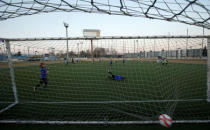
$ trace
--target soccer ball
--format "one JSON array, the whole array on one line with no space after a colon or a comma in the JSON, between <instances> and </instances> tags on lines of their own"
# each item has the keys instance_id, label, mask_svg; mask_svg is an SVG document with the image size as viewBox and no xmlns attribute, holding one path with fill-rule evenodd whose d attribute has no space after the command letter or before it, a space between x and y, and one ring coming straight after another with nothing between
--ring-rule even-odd
<instances>
[{"instance_id":1,"label":"soccer ball","mask_svg":"<svg viewBox=\"0 0 210 130\"><path fill-rule=\"evenodd\" d=\"M159 117L159 121L162 126L166 127L170 127L172 125L172 121L171 117L165 114L161 114Z\"/></svg>"}]
</instances>

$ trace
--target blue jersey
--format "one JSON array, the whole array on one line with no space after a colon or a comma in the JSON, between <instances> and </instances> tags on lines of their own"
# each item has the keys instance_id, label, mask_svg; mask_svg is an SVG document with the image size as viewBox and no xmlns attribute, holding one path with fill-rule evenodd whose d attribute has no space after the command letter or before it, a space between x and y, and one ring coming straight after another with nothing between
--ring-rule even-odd
<instances>
[{"instance_id":1,"label":"blue jersey","mask_svg":"<svg viewBox=\"0 0 210 130\"><path fill-rule=\"evenodd\" d=\"M46 68L41 68L40 72L41 70L41 78L46 78L47 72Z\"/></svg>"},{"instance_id":2,"label":"blue jersey","mask_svg":"<svg viewBox=\"0 0 210 130\"><path fill-rule=\"evenodd\" d=\"M122 80L122 77L119 75L115 75L115 80Z\"/></svg>"},{"instance_id":3,"label":"blue jersey","mask_svg":"<svg viewBox=\"0 0 210 130\"><path fill-rule=\"evenodd\" d=\"M110 62L110 65L112 65L112 59Z\"/></svg>"},{"instance_id":4,"label":"blue jersey","mask_svg":"<svg viewBox=\"0 0 210 130\"><path fill-rule=\"evenodd\" d=\"M125 63L125 59L123 59L123 63Z\"/></svg>"}]
</instances>

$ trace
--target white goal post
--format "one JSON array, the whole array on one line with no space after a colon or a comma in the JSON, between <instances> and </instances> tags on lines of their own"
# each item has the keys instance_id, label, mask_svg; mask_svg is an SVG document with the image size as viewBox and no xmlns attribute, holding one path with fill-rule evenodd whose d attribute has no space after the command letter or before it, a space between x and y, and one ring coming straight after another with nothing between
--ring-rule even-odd
<instances>
[{"instance_id":1,"label":"white goal post","mask_svg":"<svg viewBox=\"0 0 210 130\"><path fill-rule=\"evenodd\" d=\"M4 112L5 111L6 111L17 104L18 104L18 96L16 88L15 77L13 65L12 61L12 57L11 53L10 44L8 40L2 40L4 43L5 41L7 53L8 59L8 63L10 71L11 80L13 93L14 95L13 94L14 98L14 103L12 103L6 107L2 109L0 109L0 114Z\"/></svg>"},{"instance_id":2,"label":"white goal post","mask_svg":"<svg viewBox=\"0 0 210 130\"><path fill-rule=\"evenodd\" d=\"M207 82L207 101L210 102L210 37L208 37L207 42L207 49L208 47L207 52L207 57L208 55L207 64L207 71L208 69L207 75L207 79L208 77Z\"/></svg>"},{"instance_id":3,"label":"white goal post","mask_svg":"<svg viewBox=\"0 0 210 130\"><path fill-rule=\"evenodd\" d=\"M94 36L87 31L91 30L84 30L85 37L71 37L65 38L61 37L47 38L16 38L12 39L2 38L4 42L0 44L1 48L6 48L6 53L0 48L0 75L2 85L0 103L0 123L47 124L155 124L159 122L156 119L160 113L165 113L174 118L173 123L210 123L210 112L208 108L210 100L210 35L200 36L116 36L100 37L100 30L96 30L99 34ZM41 86L38 90L34 90L34 86L40 82L40 63L45 63L46 67L49 71L49 79L47 88ZM66 50L66 40L69 40L69 55L73 64L65 65L63 61L66 54L63 50ZM117 75L125 76L125 81L119 81L110 80L107 76L110 71ZM43 56L49 53L49 60L45 61ZM81 61L73 61L80 56ZM2 60L6 54L6 62ZM202 56L207 51L207 57ZM206 47L201 49L201 44ZM186 40L188 47L186 50ZM92 60L97 62L90 63ZM166 64L165 60L168 60Z\"/></svg>"}]
</instances>

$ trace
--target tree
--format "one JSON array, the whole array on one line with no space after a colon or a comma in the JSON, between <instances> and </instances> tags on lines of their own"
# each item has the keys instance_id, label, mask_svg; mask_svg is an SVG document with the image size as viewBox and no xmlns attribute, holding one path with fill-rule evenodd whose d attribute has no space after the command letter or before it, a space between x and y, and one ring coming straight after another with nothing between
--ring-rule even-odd
<instances>
[{"instance_id":1,"label":"tree","mask_svg":"<svg viewBox=\"0 0 210 130\"><path fill-rule=\"evenodd\" d=\"M207 56L207 51L206 46L205 46L202 53L203 57Z\"/></svg>"},{"instance_id":2,"label":"tree","mask_svg":"<svg viewBox=\"0 0 210 130\"><path fill-rule=\"evenodd\" d=\"M22 55L20 51L17 51L19 52L13 55L15 56L21 56Z\"/></svg>"},{"instance_id":3,"label":"tree","mask_svg":"<svg viewBox=\"0 0 210 130\"><path fill-rule=\"evenodd\" d=\"M82 57L86 57L86 52L84 51L80 51L80 56Z\"/></svg>"},{"instance_id":4,"label":"tree","mask_svg":"<svg viewBox=\"0 0 210 130\"><path fill-rule=\"evenodd\" d=\"M55 48L51 48L53 47L49 48L49 55L51 56L55 56Z\"/></svg>"},{"instance_id":5,"label":"tree","mask_svg":"<svg viewBox=\"0 0 210 130\"><path fill-rule=\"evenodd\" d=\"M90 51L88 50L84 51L80 51L80 56L83 57L90 57L91 55Z\"/></svg>"},{"instance_id":6,"label":"tree","mask_svg":"<svg viewBox=\"0 0 210 130\"><path fill-rule=\"evenodd\" d=\"M112 49L111 52L112 56L115 57L116 57L117 53L118 52L114 49Z\"/></svg>"},{"instance_id":7,"label":"tree","mask_svg":"<svg viewBox=\"0 0 210 130\"><path fill-rule=\"evenodd\" d=\"M74 57L76 55L75 52L71 51L69 52L69 56Z\"/></svg>"},{"instance_id":8,"label":"tree","mask_svg":"<svg viewBox=\"0 0 210 130\"><path fill-rule=\"evenodd\" d=\"M55 55L58 57L62 58L66 57L66 53L63 53L63 50L61 50Z\"/></svg>"},{"instance_id":9,"label":"tree","mask_svg":"<svg viewBox=\"0 0 210 130\"><path fill-rule=\"evenodd\" d=\"M90 57L91 55L90 50L87 50L86 53L86 57Z\"/></svg>"},{"instance_id":10,"label":"tree","mask_svg":"<svg viewBox=\"0 0 210 130\"><path fill-rule=\"evenodd\" d=\"M102 57L106 56L106 53L105 48L95 48L94 51L94 57Z\"/></svg>"}]
</instances>

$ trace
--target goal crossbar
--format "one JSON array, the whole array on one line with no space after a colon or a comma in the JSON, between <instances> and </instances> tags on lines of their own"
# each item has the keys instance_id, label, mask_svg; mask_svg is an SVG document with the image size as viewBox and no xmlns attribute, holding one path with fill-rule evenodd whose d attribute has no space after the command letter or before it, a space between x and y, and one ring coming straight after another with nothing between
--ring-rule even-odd
<instances>
[{"instance_id":1,"label":"goal crossbar","mask_svg":"<svg viewBox=\"0 0 210 130\"><path fill-rule=\"evenodd\" d=\"M52 40L93 40L110 39L156 39L173 38L210 38L210 35L196 35L192 36L182 35L177 35L171 36L173 35L168 36L164 35L159 35L161 36L111 36L95 37L90 38L82 37L67 37L69 38L63 37L56 37L40 38L0 38L0 39L8 41L35 41Z\"/></svg>"},{"instance_id":2,"label":"goal crossbar","mask_svg":"<svg viewBox=\"0 0 210 130\"><path fill-rule=\"evenodd\" d=\"M114 101L65 101L61 102L63 101L56 102L48 101L50 102L34 101L30 101L20 102L17 104L107 104L122 103L157 103L172 102L194 102L201 101L205 101L208 99L176 99L172 100L172 99L170 100L130 100ZM4 103L4 104L8 103L12 103L10 102L0 102L0 103Z\"/></svg>"}]
</instances>

